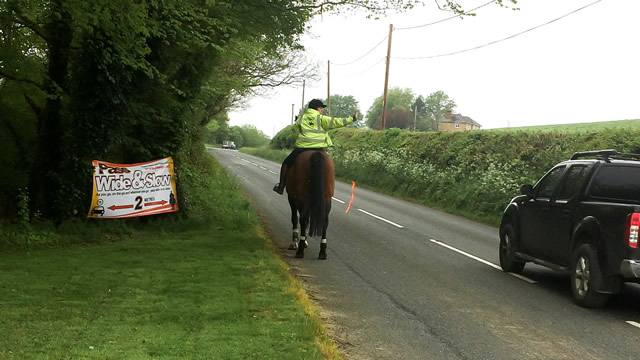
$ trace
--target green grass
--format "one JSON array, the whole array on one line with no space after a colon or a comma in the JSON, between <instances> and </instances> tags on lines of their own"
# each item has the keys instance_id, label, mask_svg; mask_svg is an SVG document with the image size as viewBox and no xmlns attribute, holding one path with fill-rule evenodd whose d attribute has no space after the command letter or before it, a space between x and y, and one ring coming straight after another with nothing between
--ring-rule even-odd
<instances>
[{"instance_id":1,"label":"green grass","mask_svg":"<svg viewBox=\"0 0 640 360\"><path fill-rule=\"evenodd\" d=\"M532 126L508 128L490 129L491 130L510 131L514 130L535 131L546 131L569 132L580 132L599 131L607 129L627 128L636 129L640 129L640 119L636 119L634 120L626 120L610 121L586 123L563 124L553 125L546 125Z\"/></svg>"},{"instance_id":2,"label":"green grass","mask_svg":"<svg viewBox=\"0 0 640 360\"><path fill-rule=\"evenodd\" d=\"M299 301L299 289L265 241L252 231L200 230L174 232L135 232L135 238L118 242L13 252L0 254L0 359L306 359L323 359L322 346L316 345L316 336L325 337L322 326Z\"/></svg>"}]
</instances>

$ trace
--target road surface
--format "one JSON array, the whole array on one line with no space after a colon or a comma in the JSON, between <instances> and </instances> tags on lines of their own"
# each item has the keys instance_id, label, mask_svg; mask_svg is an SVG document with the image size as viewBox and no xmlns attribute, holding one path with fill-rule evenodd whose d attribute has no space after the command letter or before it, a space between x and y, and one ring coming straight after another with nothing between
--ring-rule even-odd
<instances>
[{"instance_id":1,"label":"road surface","mask_svg":"<svg viewBox=\"0 0 640 360\"><path fill-rule=\"evenodd\" d=\"M351 194L351 184L337 182L328 231L328 261L317 260L320 238L311 238L304 259L295 259L294 251L286 250L291 238L290 209L285 195L279 195L271 190L277 181L280 164L231 150L209 149L210 153L236 178L252 201L284 259L305 285L327 324L330 334L348 359L640 359L640 286L627 284L624 294L613 299L607 308L591 310L576 306L572 301L568 278L536 265L527 264L521 276L502 272L498 264L498 232L496 228L356 187L354 201L349 211L345 213Z\"/></svg>"}]
</instances>

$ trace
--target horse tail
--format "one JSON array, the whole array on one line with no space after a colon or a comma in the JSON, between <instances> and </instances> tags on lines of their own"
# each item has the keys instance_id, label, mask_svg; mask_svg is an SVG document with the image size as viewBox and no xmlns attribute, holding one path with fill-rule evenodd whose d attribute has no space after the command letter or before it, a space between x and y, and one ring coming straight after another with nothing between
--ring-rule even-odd
<instances>
[{"instance_id":1,"label":"horse tail","mask_svg":"<svg viewBox=\"0 0 640 360\"><path fill-rule=\"evenodd\" d=\"M325 157L323 153L318 151L314 151L310 159L311 163L310 190L310 221L309 236L321 235L324 228L326 217L326 206L324 193L325 189L324 182L324 177Z\"/></svg>"}]
</instances>

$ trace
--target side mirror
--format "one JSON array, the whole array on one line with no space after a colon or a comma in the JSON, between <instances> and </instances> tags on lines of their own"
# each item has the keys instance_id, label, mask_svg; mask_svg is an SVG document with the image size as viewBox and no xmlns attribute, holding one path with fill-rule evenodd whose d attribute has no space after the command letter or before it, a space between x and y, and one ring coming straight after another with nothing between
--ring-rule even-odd
<instances>
[{"instance_id":1,"label":"side mirror","mask_svg":"<svg viewBox=\"0 0 640 360\"><path fill-rule=\"evenodd\" d=\"M530 184L523 184L520 189L520 193L529 197L532 197L533 195L533 186Z\"/></svg>"}]
</instances>

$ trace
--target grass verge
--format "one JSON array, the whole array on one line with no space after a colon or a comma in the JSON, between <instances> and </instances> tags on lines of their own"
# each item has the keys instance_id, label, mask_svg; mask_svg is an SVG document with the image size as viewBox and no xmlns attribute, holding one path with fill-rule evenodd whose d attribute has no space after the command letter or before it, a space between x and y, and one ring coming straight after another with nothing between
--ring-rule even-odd
<instances>
[{"instance_id":1,"label":"grass verge","mask_svg":"<svg viewBox=\"0 0 640 360\"><path fill-rule=\"evenodd\" d=\"M0 289L0 359L47 359L51 358L116 359L146 358L163 359L325 359L320 344L329 344L321 323L308 314L311 310L299 301L304 294L266 243L254 231L200 230L174 232L135 232L135 238L118 242L2 254Z\"/></svg>"}]
</instances>

